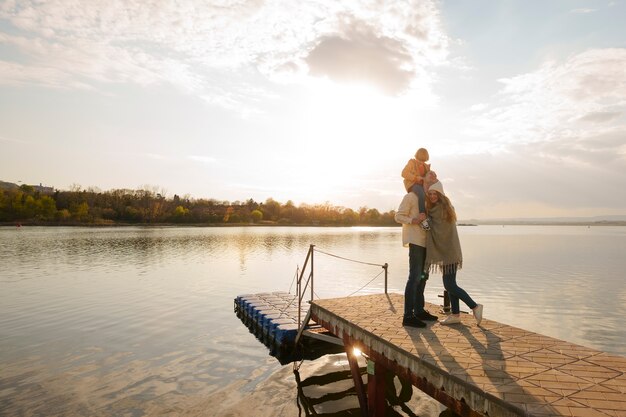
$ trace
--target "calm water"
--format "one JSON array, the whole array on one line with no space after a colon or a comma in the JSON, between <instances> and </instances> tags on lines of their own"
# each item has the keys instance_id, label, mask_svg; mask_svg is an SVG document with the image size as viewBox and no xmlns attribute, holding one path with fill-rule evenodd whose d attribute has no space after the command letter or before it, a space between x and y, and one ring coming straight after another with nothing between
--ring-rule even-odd
<instances>
[{"instance_id":1,"label":"calm water","mask_svg":"<svg viewBox=\"0 0 626 417\"><path fill-rule=\"evenodd\" d=\"M291 366L281 366L233 314L233 299L237 294L290 289L297 266L303 263L309 244L338 255L375 263L389 262L389 289L402 293L407 273L407 251L400 246L400 228L5 228L0 228L0 415L180 415L287 416L306 415L306 410L296 400L299 391ZM506 226L460 227L465 263L458 282L478 301L485 305L485 317L626 357L626 286L623 279L626 267L626 227ZM341 400L318 401L317 412L332 412L359 407L355 396L348 392L351 385L345 355L332 355L303 365L299 377L303 382L301 394L313 399L344 392ZM381 268L350 263L318 253L316 257L316 293L320 298L349 295L374 279L361 293L383 291ZM400 415L437 416L444 408L415 392L408 403L395 407ZM433 276L427 286L426 300L438 304L442 286L439 276ZM323 378L325 384L312 383Z\"/></svg>"}]
</instances>

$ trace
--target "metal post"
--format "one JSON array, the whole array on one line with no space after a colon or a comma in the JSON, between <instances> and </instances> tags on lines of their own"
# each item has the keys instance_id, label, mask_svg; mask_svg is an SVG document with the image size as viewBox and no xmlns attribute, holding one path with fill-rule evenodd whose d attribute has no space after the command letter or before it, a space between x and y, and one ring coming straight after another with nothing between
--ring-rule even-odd
<instances>
[{"instance_id":1,"label":"metal post","mask_svg":"<svg viewBox=\"0 0 626 417\"><path fill-rule=\"evenodd\" d=\"M314 295L314 255L314 246L316 245L311 244L310 247L311 267L311 295L310 300L313 301Z\"/></svg>"},{"instance_id":2,"label":"metal post","mask_svg":"<svg viewBox=\"0 0 626 417\"><path fill-rule=\"evenodd\" d=\"M310 245L310 248L305 259L303 267L297 279L297 283L298 305L298 327L301 322L301 304L303 296L303 291L306 291L306 286L303 290L302 283L302 279L304 275L310 256L312 256L312 249L314 245ZM308 285L308 280L307 283Z\"/></svg>"},{"instance_id":3,"label":"metal post","mask_svg":"<svg viewBox=\"0 0 626 417\"><path fill-rule=\"evenodd\" d=\"M385 272L385 294L387 294L388 280L388 263L385 263L383 266L383 268Z\"/></svg>"},{"instance_id":4,"label":"metal post","mask_svg":"<svg viewBox=\"0 0 626 417\"><path fill-rule=\"evenodd\" d=\"M298 327L300 327L301 319L301 305L300 301L301 283L301 277L299 274L296 279L296 292L298 299Z\"/></svg>"}]
</instances>

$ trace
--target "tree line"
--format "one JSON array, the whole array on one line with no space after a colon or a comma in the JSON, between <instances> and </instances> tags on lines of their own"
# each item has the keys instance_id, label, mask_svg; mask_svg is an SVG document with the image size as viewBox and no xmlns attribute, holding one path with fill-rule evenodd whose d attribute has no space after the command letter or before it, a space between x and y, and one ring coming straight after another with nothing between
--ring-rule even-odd
<instances>
[{"instance_id":1,"label":"tree line","mask_svg":"<svg viewBox=\"0 0 626 417\"><path fill-rule=\"evenodd\" d=\"M255 224L349 226L365 225L374 226L385 226L396 225L393 211L381 213L375 208L362 207L357 210L328 204L301 204L297 206L290 200L285 203L281 203L269 197L264 203L251 200L230 202L213 199L197 199L175 195L171 198L167 198L155 189L118 189L103 191L94 188L82 189L78 186L72 186L69 191L56 190L52 193L43 193L28 184L10 189L0 189L0 222L13 222L23 224L187 224Z\"/></svg>"}]
</instances>

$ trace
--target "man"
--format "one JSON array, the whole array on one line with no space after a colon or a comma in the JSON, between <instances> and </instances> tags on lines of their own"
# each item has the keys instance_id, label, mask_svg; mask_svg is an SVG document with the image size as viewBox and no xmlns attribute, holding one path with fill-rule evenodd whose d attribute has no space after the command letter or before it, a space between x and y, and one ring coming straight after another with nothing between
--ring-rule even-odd
<instances>
[{"instance_id":1,"label":"man","mask_svg":"<svg viewBox=\"0 0 626 417\"><path fill-rule=\"evenodd\" d=\"M412 327L424 327L427 325L421 320L433 321L437 321L437 316L432 315L425 310L424 290L428 277L428 273L423 271L426 254L426 231L420 227L419 210L419 200L417 195L412 192L408 192L403 198L395 216L395 221L402 224L402 242L404 247L409 246L409 274L407 283L405 289L405 294L404 313L402 325Z\"/></svg>"}]
</instances>

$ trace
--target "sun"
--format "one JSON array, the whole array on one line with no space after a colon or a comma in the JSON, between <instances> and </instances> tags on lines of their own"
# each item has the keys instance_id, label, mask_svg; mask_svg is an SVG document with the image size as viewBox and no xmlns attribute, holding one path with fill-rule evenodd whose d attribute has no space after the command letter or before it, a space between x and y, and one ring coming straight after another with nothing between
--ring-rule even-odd
<instances>
[{"instance_id":1,"label":"sun","mask_svg":"<svg viewBox=\"0 0 626 417\"><path fill-rule=\"evenodd\" d=\"M328 194L362 193L364 188L380 187L387 189L386 181L399 175L402 166L414 153L418 145L424 146L429 144L418 143L418 139L434 137L427 123L417 122L419 117L425 118L422 111L425 105L415 96L394 97L382 94L379 90L365 84L343 84L318 79L310 81L306 89L306 97L301 97L298 106L298 118L289 122L297 127L297 135L292 139L298 143L298 170L288 179L306 191L307 200L323 200L336 198Z\"/></svg>"},{"instance_id":2,"label":"sun","mask_svg":"<svg viewBox=\"0 0 626 417\"><path fill-rule=\"evenodd\" d=\"M311 88L306 109L306 129L303 133L310 155L324 156L325 160L344 157L351 154L353 158L368 158L372 153L372 149L388 141L389 137L397 136L406 123L398 100L380 93L376 89L364 84L344 85L322 80L315 83ZM349 164L343 166L346 170L350 169Z\"/></svg>"}]
</instances>

